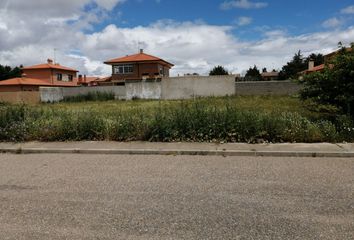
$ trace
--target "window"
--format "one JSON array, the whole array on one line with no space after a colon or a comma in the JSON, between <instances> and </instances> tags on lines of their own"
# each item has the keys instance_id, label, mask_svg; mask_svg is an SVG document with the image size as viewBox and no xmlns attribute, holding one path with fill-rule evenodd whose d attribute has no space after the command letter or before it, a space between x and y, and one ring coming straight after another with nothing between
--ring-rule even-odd
<instances>
[{"instance_id":1,"label":"window","mask_svg":"<svg viewBox=\"0 0 354 240\"><path fill-rule=\"evenodd\" d=\"M56 74L57 76L57 81L70 82L74 81L73 80L73 75L71 74L66 74L58 73Z\"/></svg>"},{"instance_id":2,"label":"window","mask_svg":"<svg viewBox=\"0 0 354 240\"><path fill-rule=\"evenodd\" d=\"M133 72L133 65L115 65L117 66L113 66L113 73L116 74L132 74Z\"/></svg>"}]
</instances>

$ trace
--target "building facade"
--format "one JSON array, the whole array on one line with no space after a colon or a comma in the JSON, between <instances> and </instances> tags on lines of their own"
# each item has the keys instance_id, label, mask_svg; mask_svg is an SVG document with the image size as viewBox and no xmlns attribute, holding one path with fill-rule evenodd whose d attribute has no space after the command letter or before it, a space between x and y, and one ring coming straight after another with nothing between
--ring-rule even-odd
<instances>
[{"instance_id":1,"label":"building facade","mask_svg":"<svg viewBox=\"0 0 354 240\"><path fill-rule=\"evenodd\" d=\"M112 66L112 75L108 82L119 84L123 84L127 80L136 80L153 79L165 77L169 77L169 71L174 65L160 58L150 55L144 53L142 49L139 53L134 55L130 55L105 61L104 63Z\"/></svg>"},{"instance_id":2,"label":"building facade","mask_svg":"<svg viewBox=\"0 0 354 240\"><path fill-rule=\"evenodd\" d=\"M261 76L264 81L275 81L279 80L279 72L275 71L271 71L273 72L263 72L262 71Z\"/></svg>"},{"instance_id":3,"label":"building facade","mask_svg":"<svg viewBox=\"0 0 354 240\"><path fill-rule=\"evenodd\" d=\"M22 68L23 74L25 77L44 81L54 86L77 86L77 70L67 67L61 65L57 63L53 63L52 59L48 59L46 64L41 64Z\"/></svg>"},{"instance_id":4,"label":"building facade","mask_svg":"<svg viewBox=\"0 0 354 240\"><path fill-rule=\"evenodd\" d=\"M41 64L22 68L22 77L14 78L0 81L0 101L6 102L17 103L36 103L40 101L39 92L39 87L72 87L77 86L77 78L76 76L78 71L74 69L62 66L60 64L56 64L51 60L49 58L46 64Z\"/></svg>"},{"instance_id":5,"label":"building facade","mask_svg":"<svg viewBox=\"0 0 354 240\"><path fill-rule=\"evenodd\" d=\"M0 92L15 91L38 91L40 86L51 86L70 87L77 86L77 78L76 76L78 71L74 69L62 66L58 64L54 64L52 60L49 58L46 64L41 64L22 68L22 77L18 78L14 78L6 80L0 81Z\"/></svg>"}]
</instances>

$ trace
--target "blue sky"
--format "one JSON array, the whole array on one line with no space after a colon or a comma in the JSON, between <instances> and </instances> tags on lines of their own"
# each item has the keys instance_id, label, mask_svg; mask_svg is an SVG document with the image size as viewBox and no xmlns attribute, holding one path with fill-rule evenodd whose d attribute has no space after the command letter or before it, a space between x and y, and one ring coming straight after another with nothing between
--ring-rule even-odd
<instances>
[{"instance_id":1,"label":"blue sky","mask_svg":"<svg viewBox=\"0 0 354 240\"><path fill-rule=\"evenodd\" d=\"M56 54L57 61L67 66L77 68L83 74L99 76L106 76L110 74L111 68L103 63L105 60L138 52L139 47L144 48L145 52L162 58L175 64L171 75L182 75L186 73L195 73L206 74L216 65L223 65L232 73L243 73L250 67L256 64L259 68L280 69L300 49L304 56L314 52L325 54L335 50L339 41L347 45L354 40L354 4L353 0L239 0L115 0L0 0L0 36L5 36L0 39L0 63L14 66L22 64L26 66L43 62L48 58L53 57L53 48L57 49Z\"/></svg>"},{"instance_id":2,"label":"blue sky","mask_svg":"<svg viewBox=\"0 0 354 240\"><path fill-rule=\"evenodd\" d=\"M99 30L109 24L114 24L125 27L145 26L162 19L167 19L179 22L192 21L201 21L213 25L224 25L236 27L233 31L241 38L254 39L260 39L259 30L269 28L285 29L290 35L294 35L310 33L317 31L321 31L325 28L323 24L327 19L336 18L343 23L339 26L344 28L354 24L354 16L341 14L341 10L354 3L352 0L325 0L321 1L297 0L285 0L252 1L255 3L260 2L268 4L265 7L245 9L246 8L238 8L222 9L222 4L228 1L210 0L181 0L177 1L171 0L132 0L116 6L109 15L109 17L95 27L94 31ZM239 17L246 17L252 19L252 23L242 26L238 26L237 22Z\"/></svg>"}]
</instances>

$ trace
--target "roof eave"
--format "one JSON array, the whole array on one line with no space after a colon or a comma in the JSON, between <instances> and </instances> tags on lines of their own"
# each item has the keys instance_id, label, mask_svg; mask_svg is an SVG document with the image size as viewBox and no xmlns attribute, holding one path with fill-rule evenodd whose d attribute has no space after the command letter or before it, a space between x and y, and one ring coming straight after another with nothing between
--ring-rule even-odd
<instances>
[{"instance_id":1,"label":"roof eave","mask_svg":"<svg viewBox=\"0 0 354 240\"><path fill-rule=\"evenodd\" d=\"M161 59L162 60L147 60L131 61L114 61L108 60L110 61L106 61L103 63L109 65L120 64L128 64L145 63L161 63L161 62L170 67L172 67L175 65L173 64L172 64L166 61Z\"/></svg>"},{"instance_id":2,"label":"roof eave","mask_svg":"<svg viewBox=\"0 0 354 240\"><path fill-rule=\"evenodd\" d=\"M79 72L78 70L74 69L66 69L51 67L34 68L28 67L24 67L20 69L23 70L31 70L46 69L53 69L62 70L66 71Z\"/></svg>"}]
</instances>

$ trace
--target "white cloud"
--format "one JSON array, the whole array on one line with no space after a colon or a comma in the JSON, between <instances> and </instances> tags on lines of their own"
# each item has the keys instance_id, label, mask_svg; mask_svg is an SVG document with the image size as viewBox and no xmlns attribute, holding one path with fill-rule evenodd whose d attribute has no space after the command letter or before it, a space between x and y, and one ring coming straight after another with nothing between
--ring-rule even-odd
<instances>
[{"instance_id":1,"label":"white cloud","mask_svg":"<svg viewBox=\"0 0 354 240\"><path fill-rule=\"evenodd\" d=\"M112 10L117 4L125 2L127 0L96 0L97 5L105 9L106 10Z\"/></svg>"},{"instance_id":2,"label":"white cloud","mask_svg":"<svg viewBox=\"0 0 354 240\"><path fill-rule=\"evenodd\" d=\"M260 41L244 41L237 38L236 30L230 26L219 26L211 25L201 22L187 22L159 21L150 25L130 28L123 28L116 25L109 25L97 32L89 33L82 31L96 21L100 21L100 15L109 9L113 9L112 5L102 2L87 13L82 11L83 7L91 0L84 0L72 1L65 0L61 2L70 6L54 5L60 8L69 10L65 14L61 15L59 10L50 10L42 12L34 9L35 13L18 8L14 4L10 7L10 1L6 4L0 3L0 36L7 36L0 39L0 64L7 64L13 66L22 64L27 65L38 64L53 56L53 49L57 48L57 61L64 65L78 69L82 74L97 75L107 75L111 74L111 68L102 63L108 59L138 52L139 46L143 46L146 52L176 64L172 71L172 75L196 72L202 74L207 74L214 65L222 65L235 74L242 72L255 64L260 67L267 67L268 69L279 68L293 57L295 52L301 49L305 55L314 52L327 53L335 49L339 40L348 45L354 38L354 27L341 30L337 29L297 36L289 36L285 30L267 28ZM36 7L40 1L46 4L47 1L32 0ZM19 2L19 0L12 0L11 4ZM115 0L115 3L122 2Z\"/></svg>"},{"instance_id":3,"label":"white cloud","mask_svg":"<svg viewBox=\"0 0 354 240\"><path fill-rule=\"evenodd\" d=\"M226 1L221 4L221 9L226 10L234 8L251 9L255 9L264 8L268 6L268 3L264 2L253 2L250 0L234 0L230 1Z\"/></svg>"},{"instance_id":4,"label":"white cloud","mask_svg":"<svg viewBox=\"0 0 354 240\"><path fill-rule=\"evenodd\" d=\"M354 14L354 5L350 5L352 6L349 6L341 10L341 13L344 14Z\"/></svg>"},{"instance_id":5,"label":"white cloud","mask_svg":"<svg viewBox=\"0 0 354 240\"><path fill-rule=\"evenodd\" d=\"M247 17L243 16L244 17L240 17L235 20L235 24L239 26L245 26L251 24L253 20L251 17Z\"/></svg>"},{"instance_id":6,"label":"white cloud","mask_svg":"<svg viewBox=\"0 0 354 240\"><path fill-rule=\"evenodd\" d=\"M49 57L53 57L53 49L58 48L58 58L64 62L71 63L78 67L84 66L83 71L86 66L78 64L78 60L73 61L70 57L66 57L66 53L78 48L77 46L84 35L81 30L92 28L92 24L99 22L102 18L106 17L108 12L120 3L126 0L63 0L59 1L39 0L24 1L22 0L1 0L0 5L0 43L0 63L5 63L13 65L25 64L23 65L34 64L45 61Z\"/></svg>"},{"instance_id":7,"label":"white cloud","mask_svg":"<svg viewBox=\"0 0 354 240\"><path fill-rule=\"evenodd\" d=\"M0 9L5 9L11 11L32 13L32 16L38 16L38 14L43 15L57 17L59 16L64 17L68 15L70 16L73 12L77 12L82 9L89 4L96 4L97 6L106 10L112 10L117 4L125 2L127 0L62 0L58 1L42 0L33 0L29 1L17 0L2 0L0 4Z\"/></svg>"},{"instance_id":8,"label":"white cloud","mask_svg":"<svg viewBox=\"0 0 354 240\"><path fill-rule=\"evenodd\" d=\"M343 23L344 22L336 17L334 17L329 19L328 19L322 23L322 26L326 28L335 28L340 27Z\"/></svg>"},{"instance_id":9,"label":"white cloud","mask_svg":"<svg viewBox=\"0 0 354 240\"><path fill-rule=\"evenodd\" d=\"M138 42L143 42L146 52L163 58L168 61L172 62L176 65L172 71L172 75L197 72L205 75L214 65L223 65L233 72L242 72L255 64L260 67L275 68L279 68L292 58L292 57L298 50L302 50L305 55L314 52L328 53L336 48L338 40L344 43L350 43L354 37L354 27L343 30L328 31L304 35L294 36L288 36L284 30L268 30L261 41L251 42L242 41L234 37L230 27L224 26L213 26L205 24L189 22L185 23L166 22L164 23L160 22L146 27L124 28L120 28L114 25L107 26L103 31L90 35L86 35L82 46L82 50L89 59L100 59L102 62L107 59L134 53L138 51Z\"/></svg>"},{"instance_id":10,"label":"white cloud","mask_svg":"<svg viewBox=\"0 0 354 240\"><path fill-rule=\"evenodd\" d=\"M287 33L285 32L287 31L276 29L271 30L273 29L266 31L263 32L263 35L269 38L274 37L274 38L285 37Z\"/></svg>"},{"instance_id":11,"label":"white cloud","mask_svg":"<svg viewBox=\"0 0 354 240\"><path fill-rule=\"evenodd\" d=\"M7 30L8 29L6 24L2 22L0 22L0 30Z\"/></svg>"}]
</instances>

